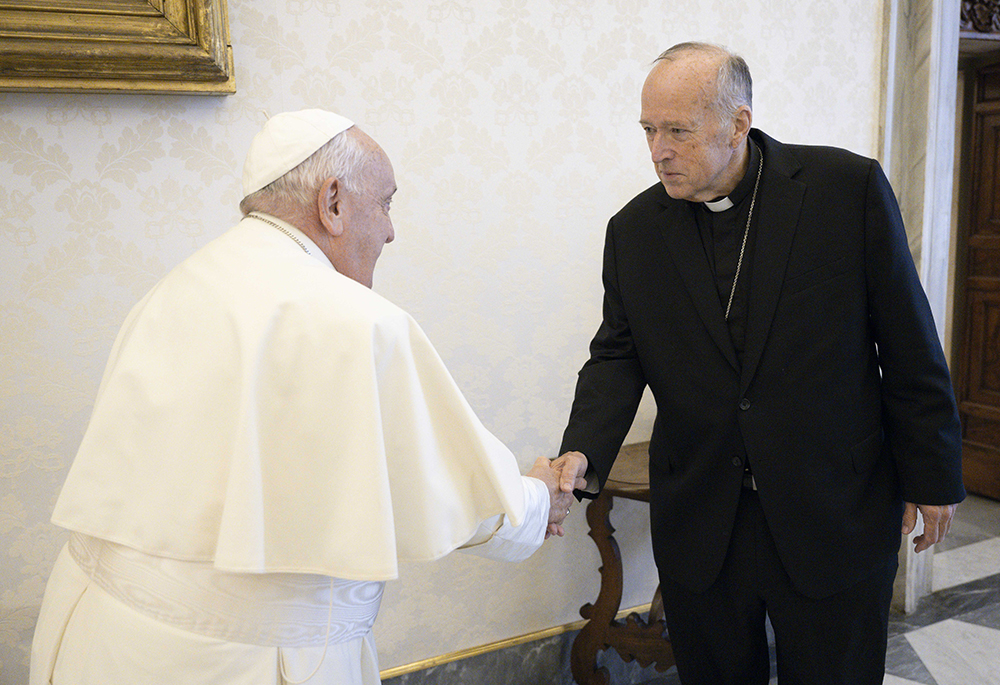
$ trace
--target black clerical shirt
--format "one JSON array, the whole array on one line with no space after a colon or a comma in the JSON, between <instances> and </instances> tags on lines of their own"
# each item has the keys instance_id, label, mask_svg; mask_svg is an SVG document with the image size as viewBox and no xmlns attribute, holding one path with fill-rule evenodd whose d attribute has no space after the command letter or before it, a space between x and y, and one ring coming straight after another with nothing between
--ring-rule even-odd
<instances>
[{"instance_id":1,"label":"black clerical shirt","mask_svg":"<svg viewBox=\"0 0 1000 685\"><path fill-rule=\"evenodd\" d=\"M750 158L745 175L729 195L733 206L721 212L712 212L702 203L692 203L703 246L714 276L723 313L728 304L749 214L754 187L757 180L761 154L757 145L749 138ZM751 223L738 279L727 323L738 361L742 368L745 342L755 228Z\"/></svg>"}]
</instances>

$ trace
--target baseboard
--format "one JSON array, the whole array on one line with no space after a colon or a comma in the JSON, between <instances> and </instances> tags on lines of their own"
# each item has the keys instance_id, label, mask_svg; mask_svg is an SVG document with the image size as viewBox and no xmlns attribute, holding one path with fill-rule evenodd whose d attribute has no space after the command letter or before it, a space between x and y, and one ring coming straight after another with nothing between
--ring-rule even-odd
<instances>
[{"instance_id":1,"label":"baseboard","mask_svg":"<svg viewBox=\"0 0 1000 685\"><path fill-rule=\"evenodd\" d=\"M465 661L475 661L477 657L502 652L517 652L519 647L533 643L550 644L558 651L564 651L564 641L553 639L577 632L586 624L583 620L553 627L458 651L383 670L380 674L382 681L399 678L418 672L435 670L444 665ZM646 614L650 610L650 604L623 610L618 613L618 619L622 619L631 613ZM411 680L403 677L399 685ZM484 683L489 680L480 680Z\"/></svg>"}]
</instances>

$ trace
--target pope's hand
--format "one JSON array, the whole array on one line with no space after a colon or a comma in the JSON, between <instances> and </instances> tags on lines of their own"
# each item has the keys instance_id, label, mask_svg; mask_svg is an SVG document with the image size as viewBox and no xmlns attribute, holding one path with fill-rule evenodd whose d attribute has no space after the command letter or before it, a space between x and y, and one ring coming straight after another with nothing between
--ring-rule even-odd
<instances>
[{"instance_id":1,"label":"pope's hand","mask_svg":"<svg viewBox=\"0 0 1000 685\"><path fill-rule=\"evenodd\" d=\"M532 468L526 475L542 481L547 487L550 497L550 508L547 527L545 535L546 539L552 535L564 536L564 531L562 523L566 517L574 500L571 492L567 493L561 490L559 472L553 468L552 463L546 457L538 457Z\"/></svg>"}]
</instances>

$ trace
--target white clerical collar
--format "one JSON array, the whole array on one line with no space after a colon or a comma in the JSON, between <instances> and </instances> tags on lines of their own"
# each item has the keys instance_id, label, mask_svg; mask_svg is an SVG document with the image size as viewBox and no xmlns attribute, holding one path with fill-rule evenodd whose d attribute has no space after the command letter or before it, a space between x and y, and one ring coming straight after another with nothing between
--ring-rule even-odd
<instances>
[{"instance_id":1,"label":"white clerical collar","mask_svg":"<svg viewBox=\"0 0 1000 685\"><path fill-rule=\"evenodd\" d=\"M295 226L272 215L261 212L254 211L247 214L247 217L256 219L270 225L283 233L297 243L302 250L319 261L335 269L332 263L322 250L303 232Z\"/></svg>"},{"instance_id":2,"label":"white clerical collar","mask_svg":"<svg viewBox=\"0 0 1000 685\"><path fill-rule=\"evenodd\" d=\"M707 201L703 203L709 211L717 213L725 211L733 207L733 203L727 195L726 197L713 201Z\"/></svg>"},{"instance_id":3,"label":"white clerical collar","mask_svg":"<svg viewBox=\"0 0 1000 685\"><path fill-rule=\"evenodd\" d=\"M708 210L714 213L725 212L744 200L754 186L754 175L745 172L743 177L728 195L712 201L707 201L702 203ZM759 166L759 159L762 152L756 142L749 138L748 143L749 154L748 169Z\"/></svg>"}]
</instances>

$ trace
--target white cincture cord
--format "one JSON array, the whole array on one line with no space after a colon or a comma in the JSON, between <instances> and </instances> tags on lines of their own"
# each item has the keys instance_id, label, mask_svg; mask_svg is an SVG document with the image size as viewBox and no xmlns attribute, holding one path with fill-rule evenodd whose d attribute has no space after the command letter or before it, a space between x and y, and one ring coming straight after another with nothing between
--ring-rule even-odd
<instances>
[{"instance_id":1,"label":"white cincture cord","mask_svg":"<svg viewBox=\"0 0 1000 685\"><path fill-rule=\"evenodd\" d=\"M279 656L279 664L281 677L286 685L301 685L312 679L319 671L324 662L328 647L329 638L332 618L332 611L334 600L334 578L331 576L329 589L330 595L330 601L328 609L328 616L326 630L326 636L324 642L324 648L319 662L314 670L305 678L301 680L292 680L288 677L285 666L282 648L278 648Z\"/></svg>"}]
</instances>

